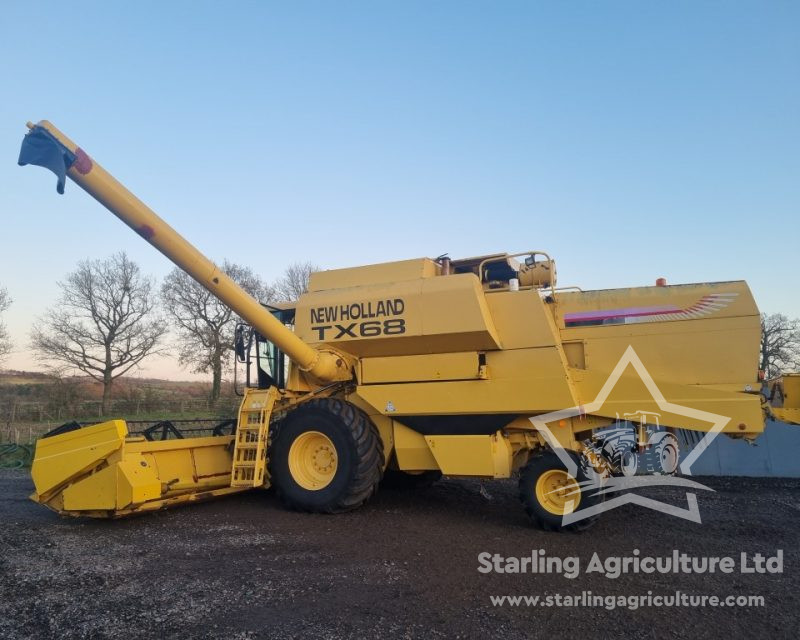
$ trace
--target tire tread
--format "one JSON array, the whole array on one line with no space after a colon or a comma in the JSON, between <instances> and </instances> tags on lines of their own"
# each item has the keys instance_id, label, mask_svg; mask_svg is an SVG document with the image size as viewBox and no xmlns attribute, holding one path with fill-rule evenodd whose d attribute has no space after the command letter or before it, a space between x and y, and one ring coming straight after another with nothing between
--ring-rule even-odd
<instances>
[{"instance_id":1,"label":"tire tread","mask_svg":"<svg viewBox=\"0 0 800 640\"><path fill-rule=\"evenodd\" d=\"M375 494L383 475L384 461L383 447L378 430L365 412L351 403L338 398L322 398L307 401L294 410L284 420L298 412L323 412L335 416L345 428L348 436L355 446L358 463L354 468L345 491L323 507L312 509L293 498L281 489L280 483L275 483L277 494L286 507L298 511L311 511L329 513L339 513L355 509L361 506ZM276 425L272 439L273 443L280 437L282 422ZM270 475L274 478L271 458L270 460Z\"/></svg>"}]
</instances>

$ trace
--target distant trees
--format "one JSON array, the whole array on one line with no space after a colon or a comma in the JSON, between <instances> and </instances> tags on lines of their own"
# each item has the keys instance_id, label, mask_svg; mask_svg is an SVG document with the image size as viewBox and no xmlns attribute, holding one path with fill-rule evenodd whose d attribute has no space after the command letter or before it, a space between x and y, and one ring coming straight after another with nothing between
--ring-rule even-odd
<instances>
[{"instance_id":1,"label":"distant trees","mask_svg":"<svg viewBox=\"0 0 800 640\"><path fill-rule=\"evenodd\" d=\"M781 314L769 314L761 313L761 332L760 369L766 372L767 377L775 377L782 372L794 370L800 367L800 319L791 319Z\"/></svg>"},{"instance_id":2,"label":"distant trees","mask_svg":"<svg viewBox=\"0 0 800 640\"><path fill-rule=\"evenodd\" d=\"M281 277L277 279L274 285L277 300L282 301L295 301L304 293L308 290L310 275L314 272L320 270L318 266L310 262L296 262L288 266Z\"/></svg>"},{"instance_id":3,"label":"distant trees","mask_svg":"<svg viewBox=\"0 0 800 640\"><path fill-rule=\"evenodd\" d=\"M79 262L77 269L60 282L61 296L57 304L35 323L31 333L31 345L38 359L63 365L80 371L103 383L102 413L105 415L114 381L138 365L148 356L156 353L168 327L156 310L157 299L153 280L142 275L138 266L122 252L107 259Z\"/></svg>"},{"instance_id":4,"label":"distant trees","mask_svg":"<svg viewBox=\"0 0 800 640\"><path fill-rule=\"evenodd\" d=\"M161 287L161 297L166 311L177 334L178 357L181 365L190 367L197 373L211 373L212 379L210 402L215 405L221 394L222 375L234 346L234 329L239 319L233 311L183 271L176 267L169 273ZM275 299L275 289L266 284L249 268L225 261L221 269L246 291L261 302L269 302Z\"/></svg>"},{"instance_id":5,"label":"distant trees","mask_svg":"<svg viewBox=\"0 0 800 640\"><path fill-rule=\"evenodd\" d=\"M31 332L31 345L37 359L66 370L78 370L103 383L102 413L106 412L114 381L138 365L149 356L162 351L161 346L169 326L175 331L178 362L195 373L211 373L210 402L215 405L221 394L222 378L234 347L234 330L239 316L178 267L171 270L157 291L153 279L143 275L138 266L122 252L105 260L84 261L60 283L61 295L58 303L37 320ZM224 261L221 269L245 290L261 302L294 301L307 291L310 275L319 268L311 262L292 263L273 284L269 284L247 267ZM0 324L0 359L10 348L5 331ZM5 290L0 288L0 313L11 303ZM159 298L164 315L157 309Z\"/></svg>"},{"instance_id":6,"label":"distant trees","mask_svg":"<svg viewBox=\"0 0 800 640\"><path fill-rule=\"evenodd\" d=\"M0 323L0 363L4 360L11 351L12 345L5 327L1 320ZM0 314L6 311L9 307L12 301L5 288L0 287Z\"/></svg>"}]
</instances>

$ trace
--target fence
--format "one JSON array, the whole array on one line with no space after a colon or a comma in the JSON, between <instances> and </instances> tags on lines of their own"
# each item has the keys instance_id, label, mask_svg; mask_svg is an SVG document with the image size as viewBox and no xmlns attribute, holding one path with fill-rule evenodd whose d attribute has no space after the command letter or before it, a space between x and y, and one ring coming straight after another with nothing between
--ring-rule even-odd
<instances>
[{"instance_id":1,"label":"fence","mask_svg":"<svg viewBox=\"0 0 800 640\"><path fill-rule=\"evenodd\" d=\"M91 420L103 417L101 401L81 401L64 405L50 401L40 400L28 401L14 398L0 401L0 425L10 426L21 425L56 424L70 420ZM211 406L207 398L156 399L116 399L109 401L105 416L117 418L133 418L157 414L166 416L184 416L188 414L207 415L212 414L229 416L238 406L238 398L221 398L215 406Z\"/></svg>"}]
</instances>

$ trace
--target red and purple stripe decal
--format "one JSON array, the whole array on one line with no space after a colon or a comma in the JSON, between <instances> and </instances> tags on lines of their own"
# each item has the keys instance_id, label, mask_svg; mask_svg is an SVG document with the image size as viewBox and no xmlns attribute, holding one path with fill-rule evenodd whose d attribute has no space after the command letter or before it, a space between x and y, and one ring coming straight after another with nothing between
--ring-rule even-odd
<instances>
[{"instance_id":1,"label":"red and purple stripe decal","mask_svg":"<svg viewBox=\"0 0 800 640\"><path fill-rule=\"evenodd\" d=\"M643 322L688 319L698 318L712 313L727 306L738 294L734 293L716 293L705 296L687 308L681 308L674 305L649 306L645 307L634 307L567 313L564 317L565 325L569 327L637 323Z\"/></svg>"}]
</instances>

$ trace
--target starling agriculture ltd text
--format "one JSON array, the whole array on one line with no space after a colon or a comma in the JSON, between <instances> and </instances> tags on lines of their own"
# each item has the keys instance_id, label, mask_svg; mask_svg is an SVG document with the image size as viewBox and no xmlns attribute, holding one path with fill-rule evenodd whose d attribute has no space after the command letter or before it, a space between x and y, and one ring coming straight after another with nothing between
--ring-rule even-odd
<instances>
[{"instance_id":1,"label":"starling agriculture ltd text","mask_svg":"<svg viewBox=\"0 0 800 640\"><path fill-rule=\"evenodd\" d=\"M600 574L613 580L624 574L735 574L783 574L783 550L779 550L773 555L743 552L736 556L692 556L677 550L666 556L644 556L635 548L630 556L610 556L602 559L596 551L583 569L579 556L547 556L545 549L538 549L525 556L504 556L498 553L484 552L478 554L478 573L519 574L560 574L569 579L577 578L580 574Z\"/></svg>"}]
</instances>

